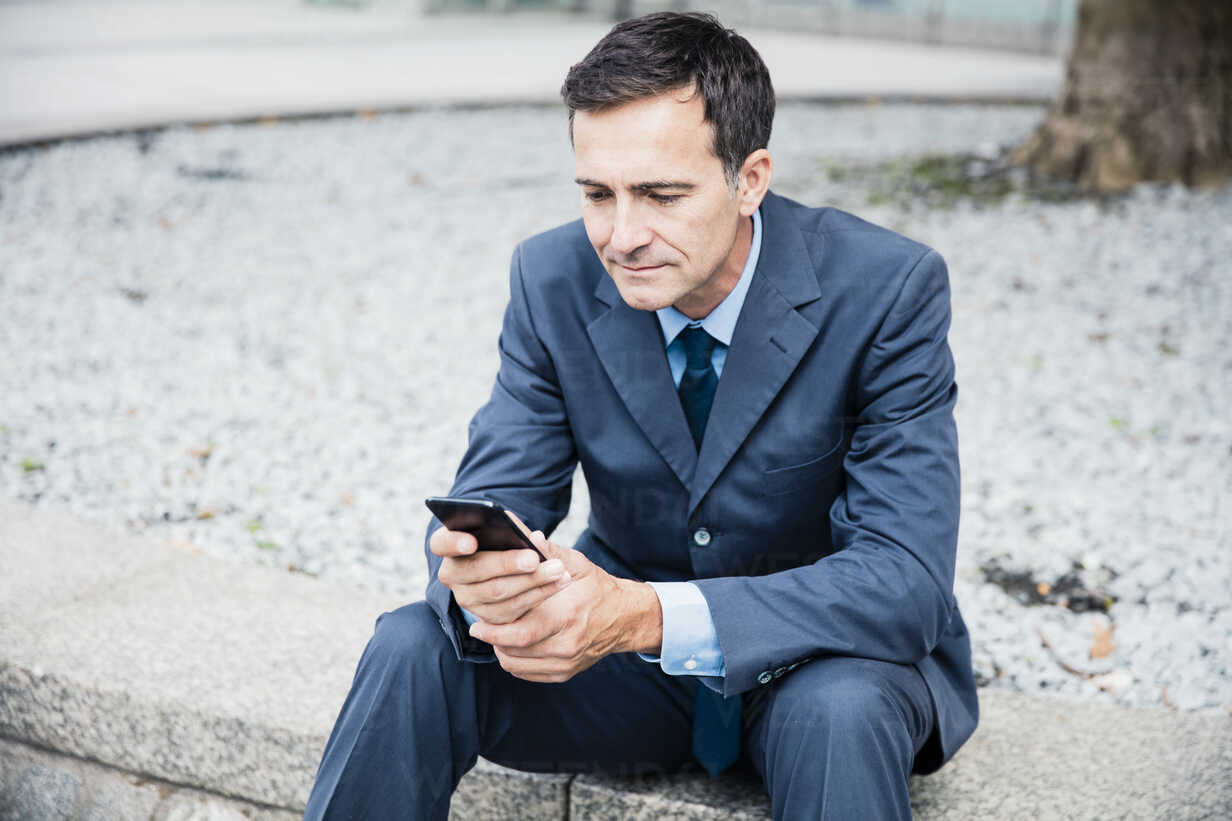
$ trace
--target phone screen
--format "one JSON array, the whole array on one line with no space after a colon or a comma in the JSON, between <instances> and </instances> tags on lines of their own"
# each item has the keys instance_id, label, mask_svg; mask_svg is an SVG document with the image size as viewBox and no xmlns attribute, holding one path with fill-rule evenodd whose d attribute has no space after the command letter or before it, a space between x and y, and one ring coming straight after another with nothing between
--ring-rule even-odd
<instances>
[{"instance_id":1,"label":"phone screen","mask_svg":"<svg viewBox=\"0 0 1232 821\"><path fill-rule=\"evenodd\" d=\"M541 560L546 560L530 540L516 525L498 503L486 500L439 497L430 497L424 502L447 529L471 533L476 537L480 549L490 550L531 549L540 555Z\"/></svg>"}]
</instances>

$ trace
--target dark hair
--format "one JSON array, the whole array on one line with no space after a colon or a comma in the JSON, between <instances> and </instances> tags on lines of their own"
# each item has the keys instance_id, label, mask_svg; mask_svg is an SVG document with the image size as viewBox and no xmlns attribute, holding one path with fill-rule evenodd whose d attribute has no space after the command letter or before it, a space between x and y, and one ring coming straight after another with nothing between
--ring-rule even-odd
<instances>
[{"instance_id":1,"label":"dark hair","mask_svg":"<svg viewBox=\"0 0 1232 821\"><path fill-rule=\"evenodd\" d=\"M581 61L570 68L560 93L569 111L570 139L575 111L597 111L691 86L703 96L705 120L713 126L714 152L722 162L729 184L735 187L742 164L749 154L768 145L775 108L775 97L767 68L758 53L746 39L724 26L711 14L659 12L618 23Z\"/></svg>"}]
</instances>

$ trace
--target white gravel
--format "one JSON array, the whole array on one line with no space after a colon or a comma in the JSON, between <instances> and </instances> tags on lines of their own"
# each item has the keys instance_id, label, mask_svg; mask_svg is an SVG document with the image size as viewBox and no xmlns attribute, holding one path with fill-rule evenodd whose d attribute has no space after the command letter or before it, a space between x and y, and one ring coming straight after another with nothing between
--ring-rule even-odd
<instances>
[{"instance_id":1,"label":"white gravel","mask_svg":"<svg viewBox=\"0 0 1232 821\"><path fill-rule=\"evenodd\" d=\"M446 491L464 445L466 422L490 388L510 252L517 239L576 216L577 208L562 114L554 109L447 111L120 136L0 153L0 494L86 515L107 526L152 531L208 551L422 597L424 496ZM950 263L955 318L951 338L958 366L964 501L957 593L973 635L977 670L992 686L1083 695L1107 701L1232 712L1232 193L1145 186L1112 203L1044 203L1013 195L989 206L963 201L950 210L865 202L866 190L829 179L829 166L937 151L986 151L1022 139L1043 112L1030 107L784 105L773 142L779 191L818 204L836 204L934 245ZM1051 585L1076 566L1084 585L1116 601L1105 616L1021 603L983 577L993 563ZM1096 627L1114 627L1115 650L1100 659L1089 655ZM585 496L580 488L574 512L557 535L569 542L584 522Z\"/></svg>"}]
</instances>

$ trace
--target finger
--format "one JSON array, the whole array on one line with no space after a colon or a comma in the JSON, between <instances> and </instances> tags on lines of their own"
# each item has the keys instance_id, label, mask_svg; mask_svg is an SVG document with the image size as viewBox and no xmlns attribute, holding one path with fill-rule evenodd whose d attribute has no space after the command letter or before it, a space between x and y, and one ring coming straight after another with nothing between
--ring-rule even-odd
<instances>
[{"instance_id":1,"label":"finger","mask_svg":"<svg viewBox=\"0 0 1232 821\"><path fill-rule=\"evenodd\" d=\"M514 576L497 576L481 582L461 582L454 579L450 587L453 591L453 595L463 607L476 613L476 608L505 602L549 582L556 582L565 575L564 564L559 559L542 563L532 573L521 573Z\"/></svg>"},{"instance_id":2,"label":"finger","mask_svg":"<svg viewBox=\"0 0 1232 821\"><path fill-rule=\"evenodd\" d=\"M510 518L521 531L536 547L544 557L549 559L553 557L553 553L545 551L536 540L536 533L540 539L544 536L541 531L531 531L522 519L512 511L506 510L506 512Z\"/></svg>"},{"instance_id":3,"label":"finger","mask_svg":"<svg viewBox=\"0 0 1232 821\"><path fill-rule=\"evenodd\" d=\"M593 566L585 554L574 548L564 547L552 541L545 539L544 543L549 551L548 555L553 558L557 558L564 562L567 571L571 573L575 579L588 575L592 572Z\"/></svg>"},{"instance_id":4,"label":"finger","mask_svg":"<svg viewBox=\"0 0 1232 821\"><path fill-rule=\"evenodd\" d=\"M562 578L561 580L552 581L539 585L501 602L487 605L467 605L466 608L477 615L486 623L501 625L511 623L520 619L536 606L557 592L572 580Z\"/></svg>"},{"instance_id":5,"label":"finger","mask_svg":"<svg viewBox=\"0 0 1232 821\"><path fill-rule=\"evenodd\" d=\"M533 611L524 617L508 624L489 624L485 622L477 622L470 627L470 635L482 641L512 649L516 652L518 648L528 648L550 637L558 631L548 624L542 616L537 616L538 611Z\"/></svg>"},{"instance_id":6,"label":"finger","mask_svg":"<svg viewBox=\"0 0 1232 821\"><path fill-rule=\"evenodd\" d=\"M462 531L452 531L443 527L434 531L429 541L429 546L432 553L444 557L462 556L474 554L478 547L477 541L473 535Z\"/></svg>"},{"instance_id":7,"label":"finger","mask_svg":"<svg viewBox=\"0 0 1232 821\"><path fill-rule=\"evenodd\" d=\"M542 554L548 558L559 558L562 549L548 540L542 531L537 530L529 533L529 537L534 545Z\"/></svg>"},{"instance_id":8,"label":"finger","mask_svg":"<svg viewBox=\"0 0 1232 821\"><path fill-rule=\"evenodd\" d=\"M481 582L456 584L453 589L456 597L461 596L474 605L489 605L502 603L548 583L556 582L568 574L560 560L555 559L538 564L535 570L529 574L501 575Z\"/></svg>"},{"instance_id":9,"label":"finger","mask_svg":"<svg viewBox=\"0 0 1232 821\"><path fill-rule=\"evenodd\" d=\"M569 661L543 658L511 656L501 648L494 648L499 664L509 673L525 680L543 683L557 683L567 681L574 674Z\"/></svg>"},{"instance_id":10,"label":"finger","mask_svg":"<svg viewBox=\"0 0 1232 821\"><path fill-rule=\"evenodd\" d=\"M532 531L513 511L505 510L511 519L530 540L545 558L550 559L558 556L561 550L556 544L548 541L543 532L538 530Z\"/></svg>"},{"instance_id":11,"label":"finger","mask_svg":"<svg viewBox=\"0 0 1232 821\"><path fill-rule=\"evenodd\" d=\"M521 658L556 659L576 659L582 652L584 648L578 641L577 635L560 629L549 634L537 642L523 646L515 646L493 641L493 647L499 646L508 656Z\"/></svg>"},{"instance_id":12,"label":"finger","mask_svg":"<svg viewBox=\"0 0 1232 821\"><path fill-rule=\"evenodd\" d=\"M529 548L522 550L481 550L470 556L453 559L454 565L450 572L449 578L451 586L477 584L501 577L533 574L540 566L541 562L539 556Z\"/></svg>"},{"instance_id":13,"label":"finger","mask_svg":"<svg viewBox=\"0 0 1232 821\"><path fill-rule=\"evenodd\" d=\"M467 556L447 556L443 558L437 573L438 579L453 590L457 590L469 585L473 585L504 574L507 562L503 556L493 551L478 551L474 554ZM468 606L460 601L458 602L464 607Z\"/></svg>"}]
</instances>

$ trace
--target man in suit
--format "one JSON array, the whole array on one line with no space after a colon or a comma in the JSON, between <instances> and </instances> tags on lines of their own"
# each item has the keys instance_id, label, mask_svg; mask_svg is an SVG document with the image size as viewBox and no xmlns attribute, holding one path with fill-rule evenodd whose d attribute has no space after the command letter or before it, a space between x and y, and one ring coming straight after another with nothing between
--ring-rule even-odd
<instances>
[{"instance_id":1,"label":"man in suit","mask_svg":"<svg viewBox=\"0 0 1232 821\"><path fill-rule=\"evenodd\" d=\"M445 818L454 786L480 756L524 771L640 774L741 767L762 777L777 818L909 818L907 775L938 768L972 732L978 716L968 637L952 593L959 503L954 370L948 346L949 296L945 263L927 247L836 210L807 208L768 192L773 166L767 148L775 100L766 67L748 42L704 15L657 14L619 24L569 73L562 91L569 112L583 219L524 241L513 254L510 298L499 343L500 369L488 403L477 412L451 495L494 499L523 517L546 561L529 550L483 551L469 534L430 527L428 599L381 616L327 746L308 806L308 818ZM580 461L592 497L588 528L571 549L546 538L567 512L573 470Z\"/></svg>"}]
</instances>

